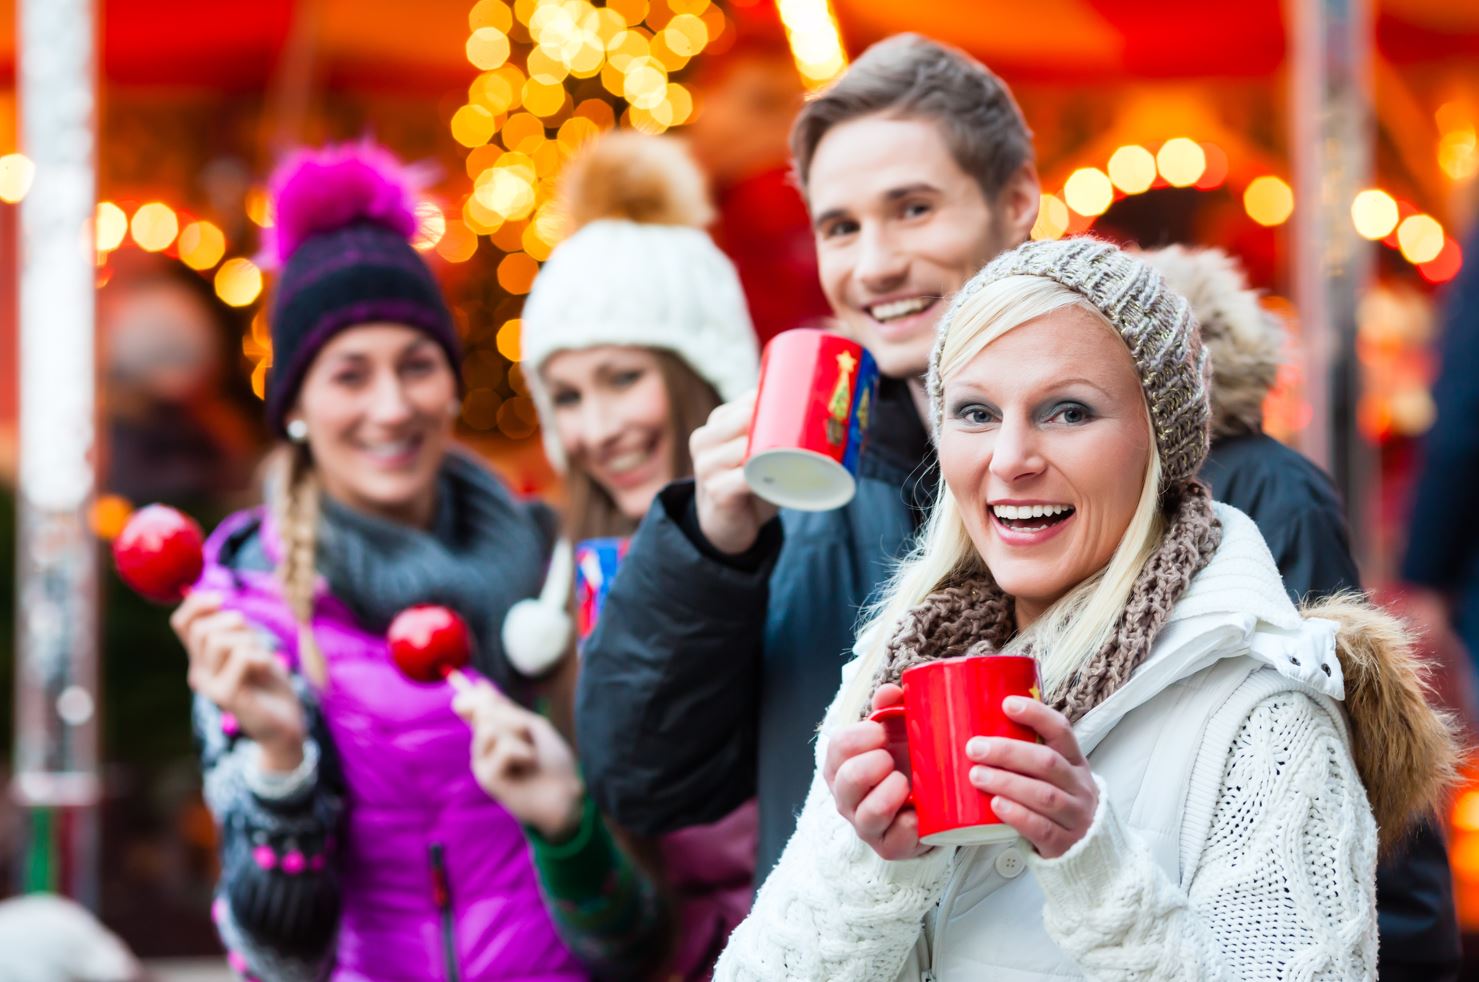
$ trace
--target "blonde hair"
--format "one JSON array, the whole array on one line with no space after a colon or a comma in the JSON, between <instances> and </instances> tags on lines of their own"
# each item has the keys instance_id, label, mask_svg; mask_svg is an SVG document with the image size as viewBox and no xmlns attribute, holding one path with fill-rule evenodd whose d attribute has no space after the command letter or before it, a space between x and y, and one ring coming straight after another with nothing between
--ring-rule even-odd
<instances>
[{"instance_id":1,"label":"blonde hair","mask_svg":"<svg viewBox=\"0 0 1479 982\"><path fill-rule=\"evenodd\" d=\"M320 483L307 445L296 444L283 447L274 457L270 469L276 490L273 517L283 554L276 572L282 586L283 595L298 626L300 669L315 686L321 688L327 684L326 664L314 636L312 624L316 578L317 537L320 514Z\"/></svg>"},{"instance_id":2,"label":"blonde hair","mask_svg":"<svg viewBox=\"0 0 1479 982\"><path fill-rule=\"evenodd\" d=\"M1047 698L1051 699L1110 638L1135 582L1166 528L1159 501L1162 465L1144 393L1140 389L1150 447L1138 503L1124 535L1105 567L1073 588L1007 646L1006 652L1020 652L1030 645L1038 660ZM839 699L840 721L855 719L868 708L873 681L883 662L894 631L909 610L959 576L988 572L965 528L958 504L941 476L934 508L915 547L901 562L858 635L864 642L858 667ZM939 342L938 375L943 380L973 360L984 348L1013 329L1057 311L1075 308L1089 312L1106 330L1115 331L1106 318L1084 296L1045 277L1014 274L988 284L961 301L950 313ZM943 407L933 407L938 420Z\"/></svg>"}]
</instances>

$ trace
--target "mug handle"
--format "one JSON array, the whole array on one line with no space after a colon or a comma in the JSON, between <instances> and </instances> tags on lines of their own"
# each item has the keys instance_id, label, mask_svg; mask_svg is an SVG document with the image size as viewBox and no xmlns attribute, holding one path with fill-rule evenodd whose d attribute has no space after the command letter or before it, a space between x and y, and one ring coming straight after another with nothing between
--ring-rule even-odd
<instances>
[{"instance_id":1,"label":"mug handle","mask_svg":"<svg viewBox=\"0 0 1479 982\"><path fill-rule=\"evenodd\" d=\"M911 781L911 788L904 806L914 807L915 803L912 787L912 773L909 757L905 707L901 705L895 705L876 710L867 718L884 726L888 739L886 748L894 758L895 767Z\"/></svg>"}]
</instances>

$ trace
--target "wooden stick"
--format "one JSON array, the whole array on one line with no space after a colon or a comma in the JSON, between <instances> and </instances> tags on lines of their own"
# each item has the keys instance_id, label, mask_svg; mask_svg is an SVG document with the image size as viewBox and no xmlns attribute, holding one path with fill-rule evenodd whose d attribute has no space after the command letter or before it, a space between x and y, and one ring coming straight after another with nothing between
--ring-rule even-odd
<instances>
[{"instance_id":1,"label":"wooden stick","mask_svg":"<svg viewBox=\"0 0 1479 982\"><path fill-rule=\"evenodd\" d=\"M471 690L474 687L472 681L459 669L447 669L443 678L459 693Z\"/></svg>"}]
</instances>

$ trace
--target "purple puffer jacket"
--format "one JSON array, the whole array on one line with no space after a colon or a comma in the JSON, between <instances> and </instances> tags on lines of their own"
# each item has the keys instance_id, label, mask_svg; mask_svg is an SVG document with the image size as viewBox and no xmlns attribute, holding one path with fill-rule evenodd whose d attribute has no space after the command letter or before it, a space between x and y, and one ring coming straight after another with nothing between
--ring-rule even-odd
<instances>
[{"instance_id":1,"label":"purple puffer jacket","mask_svg":"<svg viewBox=\"0 0 1479 982\"><path fill-rule=\"evenodd\" d=\"M470 730L450 709L451 689L407 682L394 667L383 638L360 629L344 602L321 591L315 603L314 632L328 667L328 684L320 694L321 707L345 781L345 820L339 852L342 910L333 979L343 982L447 979L447 932L450 928L460 981L572 982L588 977L560 940L545 910L523 832L515 819L481 790L470 771ZM249 511L229 518L213 533L206 547L206 571L199 586L228 596L227 605L276 635L290 664L297 666L297 628L271 573L228 569L218 562L222 543L261 514ZM262 542L272 557L276 542L264 526Z\"/></svg>"}]
</instances>

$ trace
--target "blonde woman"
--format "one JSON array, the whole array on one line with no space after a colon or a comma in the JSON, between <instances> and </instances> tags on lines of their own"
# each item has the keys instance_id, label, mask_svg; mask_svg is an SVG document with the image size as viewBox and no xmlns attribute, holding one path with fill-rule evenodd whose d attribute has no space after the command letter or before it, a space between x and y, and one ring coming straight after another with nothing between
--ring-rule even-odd
<instances>
[{"instance_id":1,"label":"blonde woman","mask_svg":"<svg viewBox=\"0 0 1479 982\"><path fill-rule=\"evenodd\" d=\"M1400 625L1350 596L1303 613L1289 600L1256 526L1238 511L1213 503L1194 476L1207 450L1209 412L1205 358L1189 308L1150 267L1103 242L1081 239L1026 245L1000 257L968 283L943 321L927 377L943 487L924 535L860 637L818 747L818 771L794 836L719 964L720 979L1375 979L1374 863L1452 777L1454 753L1446 723L1429 709ZM898 702L901 671L929 659L997 651L1035 655L1044 679L1044 702L1007 698L1003 711L1039 734L1040 744L976 737L963 748L974 782L1020 839L994 846L923 848L881 725L861 720L870 709Z\"/></svg>"}]
</instances>

